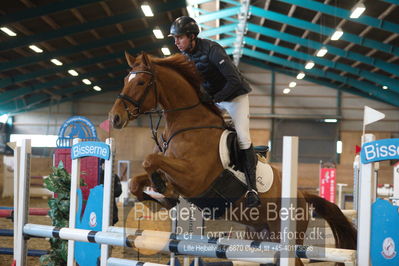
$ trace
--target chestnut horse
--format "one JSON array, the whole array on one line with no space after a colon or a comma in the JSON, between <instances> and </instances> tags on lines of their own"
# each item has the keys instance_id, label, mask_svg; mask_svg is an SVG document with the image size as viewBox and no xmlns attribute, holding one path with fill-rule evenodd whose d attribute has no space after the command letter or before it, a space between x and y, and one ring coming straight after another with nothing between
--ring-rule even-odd
<instances>
[{"instance_id":1,"label":"chestnut horse","mask_svg":"<svg viewBox=\"0 0 399 266\"><path fill-rule=\"evenodd\" d=\"M189 199L199 197L208 190L224 170L219 155L219 141L224 129L224 119L214 104L205 104L200 101L200 89L199 85L201 81L193 63L188 61L185 56L179 54L164 58L157 58L143 53L135 57L126 53L126 59L132 70L125 79L122 91L115 102L109 114L110 120L114 128L122 128L141 115L162 114L165 119L165 127L160 139L156 135L156 129L152 126L154 138L157 145L155 152L147 156L143 163L145 174L134 177L130 188L132 193L140 200L144 199L143 189L148 186L152 186L159 192L168 197L182 196ZM356 231L337 206L317 196L298 191L298 208L309 208L308 204L312 204L318 214L327 221L332 229L337 247L351 249L356 249ZM280 235L280 219L267 219L267 204L273 202L281 207L281 174L273 167L274 179L271 189L265 193L260 193L262 205L258 208L259 216L257 220L252 220L245 216L241 217L232 216L235 221L246 225L258 232L264 230L275 235ZM296 220L296 231L305 233L309 218ZM240 196L233 204L237 206L242 203L244 195ZM303 244L303 239L296 238L297 244ZM301 259L296 258L296 265L302 265ZM280 241L276 238L270 241Z\"/></svg>"}]
</instances>

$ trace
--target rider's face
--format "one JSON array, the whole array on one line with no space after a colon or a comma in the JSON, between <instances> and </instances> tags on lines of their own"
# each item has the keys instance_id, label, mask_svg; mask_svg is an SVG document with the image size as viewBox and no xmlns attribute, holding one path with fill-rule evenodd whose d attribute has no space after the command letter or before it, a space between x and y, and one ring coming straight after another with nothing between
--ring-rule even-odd
<instances>
[{"instance_id":1,"label":"rider's face","mask_svg":"<svg viewBox=\"0 0 399 266\"><path fill-rule=\"evenodd\" d=\"M175 45L176 45L178 49L182 52L186 51L190 48L190 44L191 40L188 36L184 34L185 35L180 35L174 36Z\"/></svg>"}]
</instances>

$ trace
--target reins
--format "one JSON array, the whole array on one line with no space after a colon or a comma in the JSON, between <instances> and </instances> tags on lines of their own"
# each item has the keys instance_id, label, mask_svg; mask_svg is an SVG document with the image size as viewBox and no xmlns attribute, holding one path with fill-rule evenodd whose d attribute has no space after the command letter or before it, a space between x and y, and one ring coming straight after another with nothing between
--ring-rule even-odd
<instances>
[{"instance_id":1,"label":"reins","mask_svg":"<svg viewBox=\"0 0 399 266\"><path fill-rule=\"evenodd\" d=\"M181 111L192 109L200 105L201 103L200 101L197 103L189 106L176 108L167 110L163 109L158 109L159 104L159 96L155 80L154 79L154 75L151 71L140 70L138 71L131 71L130 74L134 74L143 73L151 75L151 80L148 84L143 94L138 101L135 100L129 96L123 94L119 94L117 98L121 99L128 116L128 120L131 120L131 118L138 117L143 114L144 115L149 115L150 119L150 125L152 137L158 148L161 152L165 153L168 147L171 140L177 135L183 132L191 130L213 128L222 129L226 128L222 126L205 126L191 127L178 130L176 132L172 133L168 140L164 140L163 134L161 135L162 141L162 145L160 145L158 138L158 130L162 119L165 113ZM156 100L155 107L148 111L141 112L141 106L144 101L149 93L151 86L153 87ZM138 111L136 115L131 112L126 102L127 102L134 106ZM158 120L154 128L153 114L158 114Z\"/></svg>"}]
</instances>

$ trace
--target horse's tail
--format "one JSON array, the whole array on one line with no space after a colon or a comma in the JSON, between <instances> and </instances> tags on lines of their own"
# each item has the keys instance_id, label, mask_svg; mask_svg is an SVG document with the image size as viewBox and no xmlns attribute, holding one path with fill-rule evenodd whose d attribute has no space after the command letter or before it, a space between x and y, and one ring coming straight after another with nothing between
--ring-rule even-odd
<instances>
[{"instance_id":1,"label":"horse's tail","mask_svg":"<svg viewBox=\"0 0 399 266\"><path fill-rule=\"evenodd\" d=\"M312 194L304 193L305 200L315 208L315 212L320 216L327 221L332 230L335 240L336 248L351 249L356 249L357 245L357 231L352 224L342 212L338 207L338 206L318 196Z\"/></svg>"}]
</instances>

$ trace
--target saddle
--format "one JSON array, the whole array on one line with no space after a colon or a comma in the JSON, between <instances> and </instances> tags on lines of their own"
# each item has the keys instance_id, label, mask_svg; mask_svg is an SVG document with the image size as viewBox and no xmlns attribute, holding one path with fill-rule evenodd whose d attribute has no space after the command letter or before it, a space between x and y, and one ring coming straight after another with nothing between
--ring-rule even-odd
<instances>
[{"instance_id":1,"label":"saddle","mask_svg":"<svg viewBox=\"0 0 399 266\"><path fill-rule=\"evenodd\" d=\"M218 218L224 215L226 210L239 199L243 197L247 190L246 180L243 168L242 160L240 160L242 151L239 147L237 139L237 135L235 131L225 130L222 134L219 144L219 151L220 157L224 170L217 179L213 182L208 190L201 195L195 198L189 198L188 201L194 204L200 209L208 209L217 210L208 217L213 219ZM263 193L269 190L273 182L273 172L271 166L266 163L266 157L268 150L268 146L259 146L254 149L258 155L257 170L257 174L256 179L258 192Z\"/></svg>"}]
</instances>

